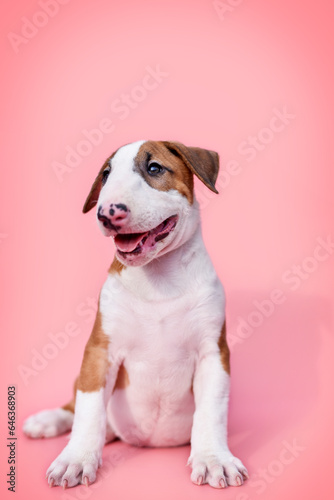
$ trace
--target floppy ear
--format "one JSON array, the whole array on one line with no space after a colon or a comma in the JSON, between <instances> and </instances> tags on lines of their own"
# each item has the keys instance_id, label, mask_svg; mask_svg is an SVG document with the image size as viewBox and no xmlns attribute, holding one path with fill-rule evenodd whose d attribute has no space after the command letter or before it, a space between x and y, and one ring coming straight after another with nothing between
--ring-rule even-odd
<instances>
[{"instance_id":1,"label":"floppy ear","mask_svg":"<svg viewBox=\"0 0 334 500\"><path fill-rule=\"evenodd\" d=\"M187 147L180 143L176 142L163 141L163 144L174 154L182 159L187 167L212 191L218 194L218 192L215 187L215 183L218 175L219 167L219 156L216 152L196 147Z\"/></svg>"},{"instance_id":2,"label":"floppy ear","mask_svg":"<svg viewBox=\"0 0 334 500\"><path fill-rule=\"evenodd\" d=\"M99 172L92 186L88 196L83 207L83 213L86 213L92 209L97 203L98 199L102 186L102 182L103 172L108 165L113 155L111 155L105 162Z\"/></svg>"}]
</instances>

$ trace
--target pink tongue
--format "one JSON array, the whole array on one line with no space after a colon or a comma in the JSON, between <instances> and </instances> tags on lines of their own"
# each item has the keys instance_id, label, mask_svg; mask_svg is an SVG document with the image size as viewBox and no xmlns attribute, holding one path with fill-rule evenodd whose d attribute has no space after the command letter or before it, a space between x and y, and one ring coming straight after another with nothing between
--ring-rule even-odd
<instances>
[{"instance_id":1,"label":"pink tongue","mask_svg":"<svg viewBox=\"0 0 334 500\"><path fill-rule=\"evenodd\" d=\"M147 233L136 233L132 234L118 234L114 239L116 245L119 250L123 252L131 252L136 248L138 244Z\"/></svg>"}]
</instances>

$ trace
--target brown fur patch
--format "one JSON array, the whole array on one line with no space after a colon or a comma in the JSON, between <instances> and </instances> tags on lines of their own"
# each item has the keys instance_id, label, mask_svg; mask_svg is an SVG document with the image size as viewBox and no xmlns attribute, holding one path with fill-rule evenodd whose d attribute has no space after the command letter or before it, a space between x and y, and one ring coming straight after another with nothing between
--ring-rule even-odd
<instances>
[{"instance_id":1,"label":"brown fur patch","mask_svg":"<svg viewBox=\"0 0 334 500\"><path fill-rule=\"evenodd\" d=\"M78 376L75 380L73 389L74 393L72 400L70 402L63 406L61 407L65 410L67 410L73 413L75 412L75 408L76 394L78 382Z\"/></svg>"},{"instance_id":2,"label":"brown fur patch","mask_svg":"<svg viewBox=\"0 0 334 500\"><path fill-rule=\"evenodd\" d=\"M163 191L167 191L174 189L178 191L187 198L191 205L193 202L193 192L194 186L192 173L181 158L175 155L166 147L162 141L146 141L140 148L135 159L135 167L149 185L154 188ZM166 168L164 173L153 176L149 175L147 171L147 166L148 162L156 162Z\"/></svg>"},{"instance_id":3,"label":"brown fur patch","mask_svg":"<svg viewBox=\"0 0 334 500\"><path fill-rule=\"evenodd\" d=\"M218 345L220 352L220 354L221 362L225 371L229 374L230 374L230 353L226 337L226 323L225 321L222 327L222 328L220 337L218 341Z\"/></svg>"},{"instance_id":4,"label":"brown fur patch","mask_svg":"<svg viewBox=\"0 0 334 500\"><path fill-rule=\"evenodd\" d=\"M163 141L164 146L168 148L175 156L180 157L189 170L195 175L213 192L218 193L215 187L215 183L218 175L219 167L219 156L217 152L196 147L188 147L178 142Z\"/></svg>"},{"instance_id":5,"label":"brown fur patch","mask_svg":"<svg viewBox=\"0 0 334 500\"><path fill-rule=\"evenodd\" d=\"M78 381L78 390L85 392L90 392L97 391L106 385L106 378L109 367L108 352L109 339L102 329L102 319L100 310L98 310L91 335L86 345L80 373Z\"/></svg>"},{"instance_id":6,"label":"brown fur patch","mask_svg":"<svg viewBox=\"0 0 334 500\"><path fill-rule=\"evenodd\" d=\"M113 261L108 271L111 274L120 274L121 272L126 266L119 261L115 256Z\"/></svg>"},{"instance_id":7,"label":"brown fur patch","mask_svg":"<svg viewBox=\"0 0 334 500\"><path fill-rule=\"evenodd\" d=\"M117 389L125 389L130 383L128 373L125 368L123 364L124 363L122 363L119 368L117 377L113 392Z\"/></svg>"}]
</instances>

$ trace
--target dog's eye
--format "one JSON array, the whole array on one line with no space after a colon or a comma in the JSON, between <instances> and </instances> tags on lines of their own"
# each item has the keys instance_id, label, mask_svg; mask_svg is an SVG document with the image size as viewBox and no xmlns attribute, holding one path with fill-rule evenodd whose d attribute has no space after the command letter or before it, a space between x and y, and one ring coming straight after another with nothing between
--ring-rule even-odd
<instances>
[{"instance_id":1,"label":"dog's eye","mask_svg":"<svg viewBox=\"0 0 334 500\"><path fill-rule=\"evenodd\" d=\"M151 162L147 167L147 171L149 175L154 176L163 172L164 171L164 167L163 167L159 164L155 162Z\"/></svg>"},{"instance_id":2,"label":"dog's eye","mask_svg":"<svg viewBox=\"0 0 334 500\"><path fill-rule=\"evenodd\" d=\"M102 182L103 186L105 184L110 173L110 167L108 167L103 171L102 176Z\"/></svg>"}]
</instances>

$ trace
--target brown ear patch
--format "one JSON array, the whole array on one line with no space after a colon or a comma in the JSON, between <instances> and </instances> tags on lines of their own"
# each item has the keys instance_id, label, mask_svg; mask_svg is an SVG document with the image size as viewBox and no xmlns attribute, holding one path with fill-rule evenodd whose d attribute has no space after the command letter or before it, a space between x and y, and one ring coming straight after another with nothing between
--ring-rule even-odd
<instances>
[{"instance_id":1,"label":"brown ear patch","mask_svg":"<svg viewBox=\"0 0 334 500\"><path fill-rule=\"evenodd\" d=\"M163 141L164 146L177 157L181 158L184 163L192 173L198 177L211 191L218 193L215 187L215 183L218 175L219 167L219 156L217 152L196 147L189 147L177 142Z\"/></svg>"},{"instance_id":2,"label":"brown ear patch","mask_svg":"<svg viewBox=\"0 0 334 500\"><path fill-rule=\"evenodd\" d=\"M86 345L78 382L77 389L83 392L90 392L97 391L106 385L106 379L110 364L108 360L108 352L109 338L104 332L102 326L102 319L100 310L98 310L92 332Z\"/></svg>"},{"instance_id":3,"label":"brown ear patch","mask_svg":"<svg viewBox=\"0 0 334 500\"><path fill-rule=\"evenodd\" d=\"M185 196L191 205L193 202L193 188L194 186L192 173L187 167L182 159L176 156L166 147L162 141L146 141L139 149L135 159L135 168L152 188L163 191L168 191L174 189L178 191ZM147 171L148 162L155 162L161 165L165 168L163 175L151 176Z\"/></svg>"},{"instance_id":4,"label":"brown ear patch","mask_svg":"<svg viewBox=\"0 0 334 500\"><path fill-rule=\"evenodd\" d=\"M230 374L230 353L226 337L226 322L224 322L218 342L218 346L220 351L220 356L222 365L225 371L229 374Z\"/></svg>"},{"instance_id":5,"label":"brown ear patch","mask_svg":"<svg viewBox=\"0 0 334 500\"><path fill-rule=\"evenodd\" d=\"M111 160L116 153L118 151L115 151L111 156L107 158L100 170L92 186L88 196L83 207L83 213L86 213L92 209L97 203L99 196L101 190L103 185L102 181L103 177L103 172L107 167L110 163Z\"/></svg>"}]
</instances>

